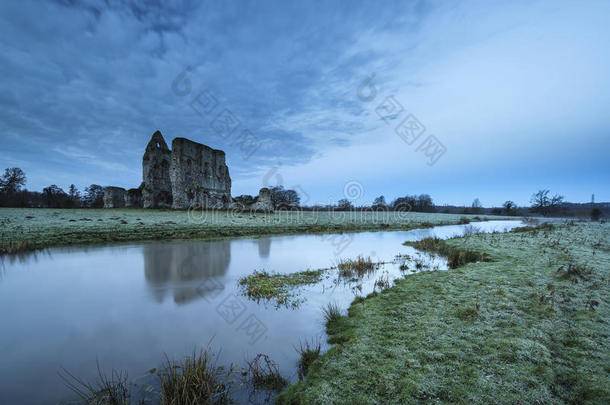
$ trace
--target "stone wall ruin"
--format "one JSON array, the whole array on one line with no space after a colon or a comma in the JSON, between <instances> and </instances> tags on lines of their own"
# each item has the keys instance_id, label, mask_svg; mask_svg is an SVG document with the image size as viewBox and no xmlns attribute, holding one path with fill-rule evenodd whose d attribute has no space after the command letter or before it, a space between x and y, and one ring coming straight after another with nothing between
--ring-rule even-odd
<instances>
[{"instance_id":1,"label":"stone wall ruin","mask_svg":"<svg viewBox=\"0 0 610 405\"><path fill-rule=\"evenodd\" d=\"M126 204L126 190L123 188L110 186L104 188L104 198L103 196L104 204L104 208L124 208Z\"/></svg>"},{"instance_id":2,"label":"stone wall ruin","mask_svg":"<svg viewBox=\"0 0 610 405\"><path fill-rule=\"evenodd\" d=\"M142 203L144 208L171 208L173 200L172 195L172 185L170 177L170 167L172 160L172 154L165 141L160 131L156 131L146 147L142 162L143 174Z\"/></svg>"},{"instance_id":3,"label":"stone wall ruin","mask_svg":"<svg viewBox=\"0 0 610 405\"><path fill-rule=\"evenodd\" d=\"M173 198L173 208L184 209L191 207L212 208L224 209L229 208L231 201L231 181L228 168L225 162L225 153L220 150L216 150L204 145L182 138L176 138L172 143L172 159L170 169L170 176L172 184Z\"/></svg>"},{"instance_id":4,"label":"stone wall ruin","mask_svg":"<svg viewBox=\"0 0 610 405\"><path fill-rule=\"evenodd\" d=\"M231 196L231 180L224 152L184 138L173 139L171 151L160 131L155 131L146 147L142 162L143 183L139 188L127 190L117 187L105 187L104 192L104 208L130 207L187 209L193 207L207 209L240 209L270 212L273 208L268 189L261 189L259 195L253 203L246 207L237 206Z\"/></svg>"}]
</instances>

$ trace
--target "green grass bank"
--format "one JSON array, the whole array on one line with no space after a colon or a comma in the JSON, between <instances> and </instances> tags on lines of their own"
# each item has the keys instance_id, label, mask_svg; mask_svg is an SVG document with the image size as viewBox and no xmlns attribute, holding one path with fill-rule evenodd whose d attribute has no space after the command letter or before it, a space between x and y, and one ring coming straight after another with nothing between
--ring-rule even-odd
<instances>
[{"instance_id":1,"label":"green grass bank","mask_svg":"<svg viewBox=\"0 0 610 405\"><path fill-rule=\"evenodd\" d=\"M490 261L470 263L453 270L425 272L407 276L383 292L352 303L347 314L328 324L329 341L334 344L308 371L305 381L293 385L276 398L278 404L366 404L457 403L480 404L581 403L604 404L610 400L610 224L577 223L501 234L482 234L446 241L449 249L477 252Z\"/></svg>"},{"instance_id":2,"label":"green grass bank","mask_svg":"<svg viewBox=\"0 0 610 405\"><path fill-rule=\"evenodd\" d=\"M330 233L391 230L402 230L459 223L463 215L392 212L279 212L271 214L255 214L230 211L186 211L135 209L38 209L0 208L0 253L13 253L57 246L97 244L120 242L177 239L213 239L229 237L253 237L276 234L317 233ZM506 217L488 217L495 219L510 219ZM465 216L476 221L477 216Z\"/></svg>"}]
</instances>

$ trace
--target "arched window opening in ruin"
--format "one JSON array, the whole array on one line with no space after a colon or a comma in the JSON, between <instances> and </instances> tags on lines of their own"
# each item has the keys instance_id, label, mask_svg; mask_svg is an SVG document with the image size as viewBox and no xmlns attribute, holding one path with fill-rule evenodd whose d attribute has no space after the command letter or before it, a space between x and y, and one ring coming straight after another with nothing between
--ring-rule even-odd
<instances>
[{"instance_id":1,"label":"arched window opening in ruin","mask_svg":"<svg viewBox=\"0 0 610 405\"><path fill-rule=\"evenodd\" d=\"M160 148L160 144L158 141L156 144L157 149L158 148Z\"/></svg>"}]
</instances>

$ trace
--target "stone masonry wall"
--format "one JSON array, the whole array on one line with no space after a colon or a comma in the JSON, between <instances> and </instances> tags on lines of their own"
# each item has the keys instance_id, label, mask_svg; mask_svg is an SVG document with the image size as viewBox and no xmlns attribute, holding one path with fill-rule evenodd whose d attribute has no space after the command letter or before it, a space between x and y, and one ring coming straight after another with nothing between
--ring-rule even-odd
<instances>
[{"instance_id":1,"label":"stone masonry wall","mask_svg":"<svg viewBox=\"0 0 610 405\"><path fill-rule=\"evenodd\" d=\"M223 152L184 138L176 138L172 143L172 150L170 150L160 131L156 131L147 145L142 162L143 182L139 188L126 191L118 187L105 187L104 192L105 208L131 207L187 209L193 207L228 209L233 205L231 195L231 180ZM262 192L258 199L257 209L268 206L267 196Z\"/></svg>"},{"instance_id":2,"label":"stone masonry wall","mask_svg":"<svg viewBox=\"0 0 610 405\"><path fill-rule=\"evenodd\" d=\"M104 208L124 208L126 203L126 190L122 188L118 187L104 187L104 195L103 199L104 203Z\"/></svg>"},{"instance_id":3,"label":"stone masonry wall","mask_svg":"<svg viewBox=\"0 0 610 405\"><path fill-rule=\"evenodd\" d=\"M170 208L172 205L172 186L170 176L171 153L161 133L156 130L147 146L143 159L143 177L142 204L144 208Z\"/></svg>"},{"instance_id":4,"label":"stone masonry wall","mask_svg":"<svg viewBox=\"0 0 610 405\"><path fill-rule=\"evenodd\" d=\"M141 208L143 207L142 196L142 189L140 188L133 188L135 189L131 189L127 190L126 195L126 204L125 206L129 208Z\"/></svg>"},{"instance_id":5,"label":"stone masonry wall","mask_svg":"<svg viewBox=\"0 0 610 405\"><path fill-rule=\"evenodd\" d=\"M182 138L176 138L172 143L170 174L172 188L173 202L172 207L176 209L185 209L191 207L214 208L223 209L228 208L231 202L231 181L228 168L225 161L225 153L220 150L216 150L204 145Z\"/></svg>"}]
</instances>

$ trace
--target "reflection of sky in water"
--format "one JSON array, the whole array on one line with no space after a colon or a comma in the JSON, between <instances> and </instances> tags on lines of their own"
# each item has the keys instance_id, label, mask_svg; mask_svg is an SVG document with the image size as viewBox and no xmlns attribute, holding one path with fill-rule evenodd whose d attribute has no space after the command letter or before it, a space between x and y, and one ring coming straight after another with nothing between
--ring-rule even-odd
<instances>
[{"instance_id":1,"label":"reflection of sky in water","mask_svg":"<svg viewBox=\"0 0 610 405\"><path fill-rule=\"evenodd\" d=\"M126 369L132 379L137 379L162 361L164 353L171 358L179 358L210 342L213 349L222 349L221 362L242 364L259 353L267 354L280 365L283 374L295 380L298 356L294 348L304 339L317 338L325 342L321 308L331 300L346 309L356 294L365 295L372 291L375 280L385 273L391 279L410 273L399 271L399 263L388 264L358 283L338 283L332 270L320 284L301 288L306 301L297 309L275 309L274 305L257 304L238 294L237 280L255 269L286 273L334 266L341 259L369 255L373 261L392 262L397 254L406 254L417 260L419 253L402 242L432 236L445 238L462 234L464 226L448 226L407 232L371 232L337 235L299 235L203 242L195 241L165 241L106 247L69 247L4 258L0 289L0 312L2 319L0 376L2 380L0 403L36 403L71 398L57 374L60 366L85 379L94 379L96 358L105 369ZM485 231L500 231L518 225L518 220L474 224ZM427 255L420 255L430 268L446 269L446 262L440 258L429 259ZM29 389L35 380L37 390Z\"/></svg>"}]
</instances>

